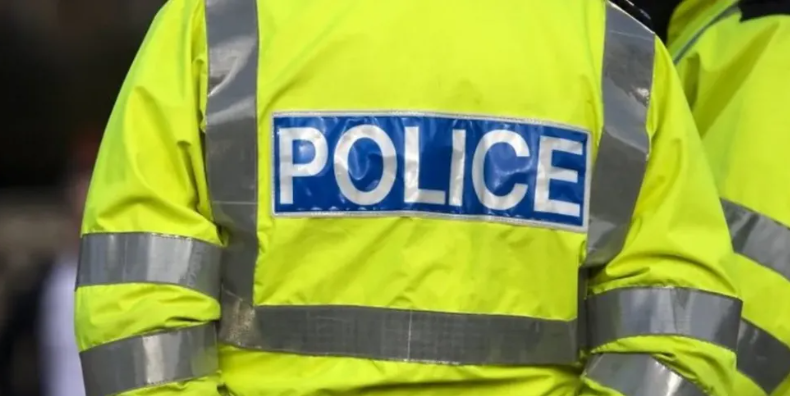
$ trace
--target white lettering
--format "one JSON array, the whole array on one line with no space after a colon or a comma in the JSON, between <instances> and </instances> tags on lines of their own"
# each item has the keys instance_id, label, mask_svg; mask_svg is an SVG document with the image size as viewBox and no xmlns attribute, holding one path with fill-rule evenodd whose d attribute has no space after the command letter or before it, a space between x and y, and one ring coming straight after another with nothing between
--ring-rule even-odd
<instances>
[{"instance_id":1,"label":"white lettering","mask_svg":"<svg viewBox=\"0 0 790 396\"><path fill-rule=\"evenodd\" d=\"M542 212L578 217L582 214L580 204L555 200L549 198L550 184L551 180L557 180L575 183L578 183L578 171L553 166L552 161L554 151L560 151L578 155L583 155L583 147L582 143L560 138L545 136L541 136L540 142L538 167L537 172L537 180L535 190L535 210Z\"/></svg>"},{"instance_id":2,"label":"white lettering","mask_svg":"<svg viewBox=\"0 0 790 396\"><path fill-rule=\"evenodd\" d=\"M404 199L406 203L421 203L441 205L445 204L445 192L440 190L422 189L419 186L420 164L420 148L419 127L405 127L405 147L404 160L405 164L404 177Z\"/></svg>"},{"instance_id":3,"label":"white lettering","mask_svg":"<svg viewBox=\"0 0 790 396\"><path fill-rule=\"evenodd\" d=\"M298 177L307 177L316 175L326 166L328 155L328 145L325 137L318 129L306 127L304 128L282 128L278 130L279 138L279 164L280 200L280 204L293 204L293 178ZM314 156L310 162L303 164L294 164L293 151L293 143L298 140L309 142L312 146L314 150Z\"/></svg>"},{"instance_id":4,"label":"white lettering","mask_svg":"<svg viewBox=\"0 0 790 396\"><path fill-rule=\"evenodd\" d=\"M390 192L395 182L397 170L397 154L393 142L382 129L374 125L360 125L347 130L338 141L334 155L334 171L336 180L342 194L351 201L359 205L372 205L381 202ZM356 188L351 179L349 163L349 155L354 144L359 140L365 138L370 139L376 143L382 155L383 161L382 175L376 187L370 191L362 191Z\"/></svg>"},{"instance_id":5,"label":"white lettering","mask_svg":"<svg viewBox=\"0 0 790 396\"><path fill-rule=\"evenodd\" d=\"M450 192L449 205L461 207L463 203L464 175L465 171L466 130L461 129L453 130L452 144L453 150L451 160L451 169L449 194Z\"/></svg>"},{"instance_id":6,"label":"white lettering","mask_svg":"<svg viewBox=\"0 0 790 396\"><path fill-rule=\"evenodd\" d=\"M484 167L486 155L491 148L496 144L503 143L510 145L514 150L518 157L527 157L530 155L529 148L525 140L521 136L514 132L506 130L496 130L488 132L484 135L478 144L473 157L472 170L472 179L475 191L481 203L488 208L496 210L506 210L514 207L523 200L527 192L527 184L516 183L511 191L507 194L503 196L498 196L489 190L485 183Z\"/></svg>"}]
</instances>

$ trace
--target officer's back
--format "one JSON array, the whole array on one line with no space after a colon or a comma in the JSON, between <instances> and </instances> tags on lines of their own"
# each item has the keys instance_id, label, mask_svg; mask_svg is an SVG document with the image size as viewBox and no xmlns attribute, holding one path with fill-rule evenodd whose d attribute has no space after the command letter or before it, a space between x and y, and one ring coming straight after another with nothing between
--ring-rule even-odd
<instances>
[{"instance_id":1,"label":"officer's back","mask_svg":"<svg viewBox=\"0 0 790 396\"><path fill-rule=\"evenodd\" d=\"M184 391L210 395L223 385L233 395L570 395L583 387L585 394L630 394L633 389L692 390L725 396L733 361L731 346L740 308L720 260L729 253L726 229L691 121L664 49L647 29L619 8L601 1L517 1L457 2L414 0L219 1L171 0L158 16L128 78L108 128L86 210L78 299L78 331L89 393L104 394L154 386L166 394ZM110 361L125 353L141 362L134 367ZM592 349L591 359L580 360L582 349ZM217 320L219 352L213 339Z\"/></svg>"}]
</instances>

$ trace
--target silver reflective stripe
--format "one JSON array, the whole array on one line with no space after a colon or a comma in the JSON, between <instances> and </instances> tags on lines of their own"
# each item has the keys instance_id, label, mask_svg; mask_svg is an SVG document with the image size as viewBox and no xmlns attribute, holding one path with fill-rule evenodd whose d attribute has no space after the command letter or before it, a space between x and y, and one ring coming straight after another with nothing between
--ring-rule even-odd
<instances>
[{"instance_id":1,"label":"silver reflective stripe","mask_svg":"<svg viewBox=\"0 0 790 396\"><path fill-rule=\"evenodd\" d=\"M621 251L628 231L645 173L649 152L649 137L646 129L647 115L652 86L655 43L654 34L636 20L614 5L607 2L606 40L604 54L602 83L605 124L599 144L591 185L590 218L587 245L587 257L583 267L595 267L605 265Z\"/></svg>"},{"instance_id":2,"label":"silver reflective stripe","mask_svg":"<svg viewBox=\"0 0 790 396\"><path fill-rule=\"evenodd\" d=\"M86 392L86 396L105 396L150 386L187 380L215 374L218 369L215 329L213 325L202 325L172 331L125 339L88 349L80 354Z\"/></svg>"},{"instance_id":3,"label":"silver reflective stripe","mask_svg":"<svg viewBox=\"0 0 790 396\"><path fill-rule=\"evenodd\" d=\"M681 49L674 57L674 63L678 63L708 29L717 23L723 20L731 15L736 14L739 10L739 2L736 3L723 10L720 14L716 15L713 19L696 33Z\"/></svg>"},{"instance_id":4,"label":"silver reflective stripe","mask_svg":"<svg viewBox=\"0 0 790 396\"><path fill-rule=\"evenodd\" d=\"M694 384L673 371L649 355L641 354L611 354L594 355L586 367L585 376L604 386L617 391L624 396L707 396L704 392Z\"/></svg>"},{"instance_id":5,"label":"silver reflective stripe","mask_svg":"<svg viewBox=\"0 0 790 396\"><path fill-rule=\"evenodd\" d=\"M675 335L693 338L716 344L735 351L737 342L737 330L740 317L742 303L737 299L693 289L681 288L621 288L602 293L587 299L590 348L594 348L621 338L649 335Z\"/></svg>"},{"instance_id":6,"label":"silver reflective stripe","mask_svg":"<svg viewBox=\"0 0 790 396\"><path fill-rule=\"evenodd\" d=\"M214 219L229 235L229 245L223 252L222 265L223 287L252 302L253 281L258 252L257 224L258 204L258 130L256 96L258 65L258 36L256 0L205 0L208 49L208 93L206 115L206 138L205 147L208 184Z\"/></svg>"},{"instance_id":7,"label":"silver reflective stripe","mask_svg":"<svg viewBox=\"0 0 790 396\"><path fill-rule=\"evenodd\" d=\"M526 317L464 314L389 309L354 306L261 306L251 307L242 300L223 297L223 328L238 330L225 335L223 341L241 348L319 356L346 356L372 359L446 364L511 365L572 364L577 360L576 323Z\"/></svg>"},{"instance_id":8,"label":"silver reflective stripe","mask_svg":"<svg viewBox=\"0 0 790 396\"><path fill-rule=\"evenodd\" d=\"M723 206L735 252L748 258L790 280L790 228L766 216L731 201L722 200Z\"/></svg>"},{"instance_id":9,"label":"silver reflective stripe","mask_svg":"<svg viewBox=\"0 0 790 396\"><path fill-rule=\"evenodd\" d=\"M768 394L772 394L781 383L790 376L790 346L783 343L764 330L745 320L741 320L737 349L737 367L739 372L748 377Z\"/></svg>"},{"instance_id":10,"label":"silver reflective stripe","mask_svg":"<svg viewBox=\"0 0 790 396\"><path fill-rule=\"evenodd\" d=\"M106 285L128 283L158 283L175 285L191 289L219 300L220 278L220 247L208 243L184 237L146 233L101 233L82 236L77 286Z\"/></svg>"}]
</instances>

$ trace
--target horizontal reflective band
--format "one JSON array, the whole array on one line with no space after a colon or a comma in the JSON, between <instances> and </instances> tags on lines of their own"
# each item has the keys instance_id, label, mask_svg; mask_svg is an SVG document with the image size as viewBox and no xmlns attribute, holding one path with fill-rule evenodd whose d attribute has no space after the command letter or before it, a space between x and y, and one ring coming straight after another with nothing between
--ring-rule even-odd
<instances>
[{"instance_id":1,"label":"horizontal reflective band","mask_svg":"<svg viewBox=\"0 0 790 396\"><path fill-rule=\"evenodd\" d=\"M87 234L82 239L77 286L103 285L127 283L159 283L176 285L195 290L218 299L220 283L220 247L189 238L145 233L108 233L104 234Z\"/></svg>"},{"instance_id":2,"label":"horizontal reflective band","mask_svg":"<svg viewBox=\"0 0 790 396\"><path fill-rule=\"evenodd\" d=\"M706 396L706 394L695 385L670 369L649 355L639 354L602 354L593 356L590 360L585 371L586 376L604 386L620 392L623 396Z\"/></svg>"},{"instance_id":3,"label":"horizontal reflective band","mask_svg":"<svg viewBox=\"0 0 790 396\"><path fill-rule=\"evenodd\" d=\"M736 347L738 327L742 304L740 300L698 290L682 288L622 288L595 295L588 298L589 347L594 348L621 338L649 335L678 335L697 339L721 345L734 351Z\"/></svg>"},{"instance_id":4,"label":"horizontal reflective band","mask_svg":"<svg viewBox=\"0 0 790 396\"><path fill-rule=\"evenodd\" d=\"M776 272L790 281L790 228L768 217L728 200L722 200L723 206L735 252L744 256Z\"/></svg>"},{"instance_id":5,"label":"horizontal reflective band","mask_svg":"<svg viewBox=\"0 0 790 396\"><path fill-rule=\"evenodd\" d=\"M215 326L211 324L120 340L84 351L80 355L87 396L105 396L150 386L181 381L215 374L218 369Z\"/></svg>"},{"instance_id":6,"label":"horizontal reflective band","mask_svg":"<svg viewBox=\"0 0 790 396\"><path fill-rule=\"evenodd\" d=\"M737 368L742 374L748 377L764 390L766 394L772 394L776 389L790 374L790 348L767 332L745 320L741 320L738 338L737 355L738 355Z\"/></svg>"},{"instance_id":7,"label":"horizontal reflective band","mask_svg":"<svg viewBox=\"0 0 790 396\"><path fill-rule=\"evenodd\" d=\"M446 364L505 365L571 364L577 360L576 323L512 316L461 314L421 311L414 311L352 306L265 306L251 307L239 299L223 298L223 321L220 332L220 341L243 348L318 356L342 356L372 359Z\"/></svg>"}]
</instances>

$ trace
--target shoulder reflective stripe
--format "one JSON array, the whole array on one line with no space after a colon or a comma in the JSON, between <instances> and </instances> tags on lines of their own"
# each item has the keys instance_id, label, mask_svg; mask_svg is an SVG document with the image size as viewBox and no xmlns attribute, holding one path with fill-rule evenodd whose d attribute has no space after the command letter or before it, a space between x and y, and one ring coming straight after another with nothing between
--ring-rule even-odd
<instances>
[{"instance_id":1,"label":"shoulder reflective stripe","mask_svg":"<svg viewBox=\"0 0 790 396\"><path fill-rule=\"evenodd\" d=\"M629 15L634 18L647 28L653 31L653 22L651 16L646 12L642 8L642 6L638 6L631 1L633 0L609 0L614 4L619 7Z\"/></svg>"},{"instance_id":2,"label":"shoulder reflective stripe","mask_svg":"<svg viewBox=\"0 0 790 396\"><path fill-rule=\"evenodd\" d=\"M105 396L145 387L181 381L216 374L218 367L215 328L211 324L120 340L83 351L80 355L86 392L86 396Z\"/></svg>"},{"instance_id":3,"label":"shoulder reflective stripe","mask_svg":"<svg viewBox=\"0 0 790 396\"><path fill-rule=\"evenodd\" d=\"M744 256L776 272L790 281L790 228L764 215L760 214L734 202L722 199L723 206L735 252Z\"/></svg>"},{"instance_id":4,"label":"shoulder reflective stripe","mask_svg":"<svg viewBox=\"0 0 790 396\"><path fill-rule=\"evenodd\" d=\"M77 286L103 285L127 283L160 283L177 285L197 291L218 299L220 286L220 247L186 237L144 233L108 233L104 234L88 234L82 237Z\"/></svg>"},{"instance_id":5,"label":"shoulder reflective stripe","mask_svg":"<svg viewBox=\"0 0 790 396\"><path fill-rule=\"evenodd\" d=\"M605 124L600 140L591 183L590 220L585 267L603 266L619 253L625 241L643 180L649 153L649 137L646 130L647 114L652 87L655 44L655 35L622 10L608 2L602 83Z\"/></svg>"},{"instance_id":6,"label":"shoulder reflective stripe","mask_svg":"<svg viewBox=\"0 0 790 396\"><path fill-rule=\"evenodd\" d=\"M776 389L790 374L790 346L784 344L770 334L746 320L741 320L738 338L737 355L738 355L737 366L738 370L753 381L768 394L772 394Z\"/></svg>"},{"instance_id":7,"label":"shoulder reflective stripe","mask_svg":"<svg viewBox=\"0 0 790 396\"><path fill-rule=\"evenodd\" d=\"M261 306L251 307L243 301L223 297L223 328L240 330L222 335L222 342L248 349L318 356L342 356L372 359L445 364L505 365L572 364L577 360L576 323L515 316L462 314L350 306Z\"/></svg>"},{"instance_id":8,"label":"shoulder reflective stripe","mask_svg":"<svg viewBox=\"0 0 790 396\"><path fill-rule=\"evenodd\" d=\"M588 315L590 348L594 348L615 340L628 337L648 335L676 335L693 338L717 344L735 351L737 339L737 331L741 310L741 302L737 299L693 289L679 288L623 288L609 291L588 298Z\"/></svg>"},{"instance_id":9,"label":"shoulder reflective stripe","mask_svg":"<svg viewBox=\"0 0 790 396\"><path fill-rule=\"evenodd\" d=\"M649 355L641 354L603 354L591 356L584 375L602 385L615 390L625 396L707 396L704 392L694 384L673 371Z\"/></svg>"},{"instance_id":10,"label":"shoulder reflective stripe","mask_svg":"<svg viewBox=\"0 0 790 396\"><path fill-rule=\"evenodd\" d=\"M711 21L698 31L681 49L675 56L673 60L676 64L680 61L706 31L711 27L720 21L740 11L737 3L726 8L720 13L714 17Z\"/></svg>"},{"instance_id":11,"label":"shoulder reflective stripe","mask_svg":"<svg viewBox=\"0 0 790 396\"><path fill-rule=\"evenodd\" d=\"M206 107L206 140L205 144L207 176L215 221L229 233L229 245L223 252L223 286L251 302L254 274L258 251L257 226L258 202L258 153L256 96L258 65L258 43L257 6L255 0L205 0L209 66L208 96Z\"/></svg>"}]
</instances>

